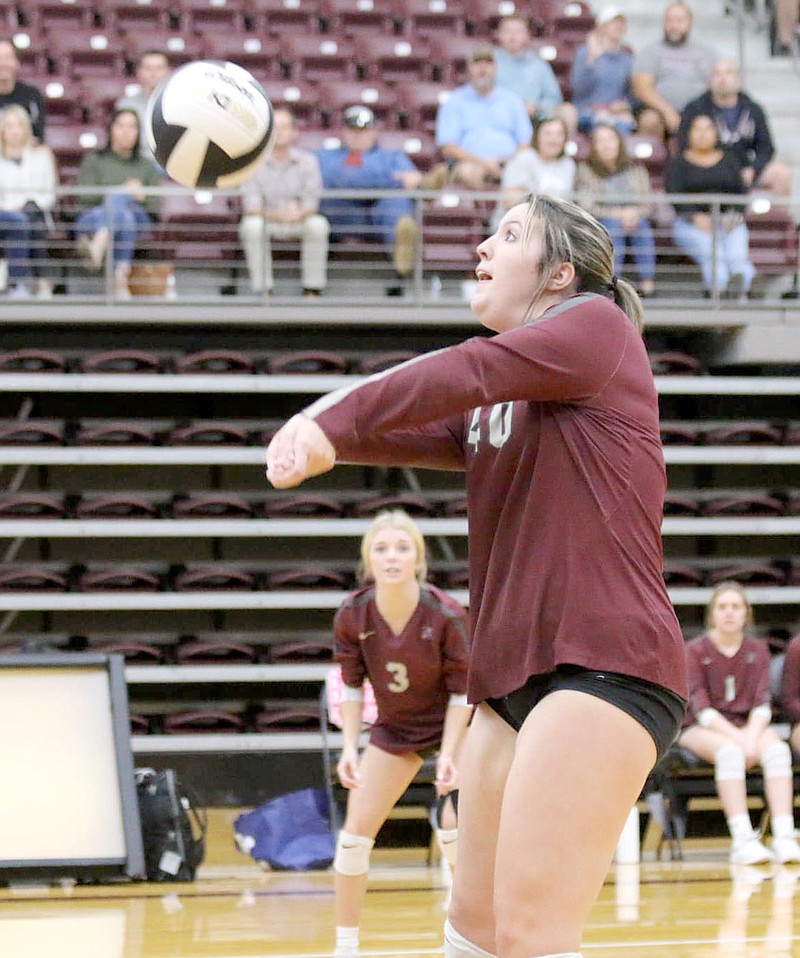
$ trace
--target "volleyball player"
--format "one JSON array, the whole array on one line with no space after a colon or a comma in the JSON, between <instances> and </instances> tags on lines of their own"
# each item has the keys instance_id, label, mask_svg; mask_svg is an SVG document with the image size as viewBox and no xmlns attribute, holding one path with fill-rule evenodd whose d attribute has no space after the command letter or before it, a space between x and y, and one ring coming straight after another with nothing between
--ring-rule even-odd
<instances>
[{"instance_id":1,"label":"volleyball player","mask_svg":"<svg viewBox=\"0 0 800 958\"><path fill-rule=\"evenodd\" d=\"M678 742L702 759L714 764L716 788L733 838L730 860L735 863L750 865L776 860L781 863L800 862L800 845L796 842L793 815L793 779L791 750L771 726L770 657L767 642L746 635L747 628L753 624L752 607L742 586L738 582L724 581L715 588L706 609L707 632L689 643L687 650L691 691L688 724ZM771 814L772 846L768 849L752 826L747 807L746 770L759 764L763 767L766 800Z\"/></svg>"},{"instance_id":2,"label":"volleyball player","mask_svg":"<svg viewBox=\"0 0 800 958\"><path fill-rule=\"evenodd\" d=\"M320 399L283 426L267 449L267 476L275 487L288 488L331 468L336 461L466 470L469 518L471 647L468 696L477 707L459 762L459 855L445 935L446 958L578 956L583 929L612 860L617 839L653 765L679 732L688 695L683 638L664 585L660 529L666 480L659 432L657 395L641 331L641 303L631 285L613 275L613 246L603 226L571 202L533 195L505 213L497 231L478 246L477 287L470 306L482 324L497 333L425 355Z\"/></svg>"},{"instance_id":3,"label":"volleyball player","mask_svg":"<svg viewBox=\"0 0 800 958\"><path fill-rule=\"evenodd\" d=\"M334 861L337 929L336 958L353 958L358 954L360 914L367 885L369 859L377 832L418 772L426 755L438 752L436 768L437 791L445 794L457 785L455 756L472 712L466 698L468 644L465 611L454 599L425 581L427 571L424 540L417 524L401 510L379 512L361 542L361 566L366 585L346 598L334 619L335 657L342 667L343 687L342 713L344 745L337 768L340 783L349 789L344 827L338 837ZM371 730L368 744L359 760L358 747L362 725L363 679L371 680L379 713ZM455 863L457 828L436 828L440 848L451 866Z\"/></svg>"}]
</instances>

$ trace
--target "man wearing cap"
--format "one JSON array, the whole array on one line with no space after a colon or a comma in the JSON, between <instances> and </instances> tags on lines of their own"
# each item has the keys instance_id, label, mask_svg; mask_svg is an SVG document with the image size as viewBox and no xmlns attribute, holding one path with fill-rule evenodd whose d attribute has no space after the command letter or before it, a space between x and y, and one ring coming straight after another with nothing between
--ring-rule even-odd
<instances>
[{"instance_id":1,"label":"man wearing cap","mask_svg":"<svg viewBox=\"0 0 800 958\"><path fill-rule=\"evenodd\" d=\"M380 148L373 112L367 106L355 105L344 111L341 135L343 146L333 149L321 149L316 152L325 189L362 191L373 190L414 190L420 186L422 174L403 151ZM319 209L330 222L332 232L338 241L349 236L393 246L393 262L398 278L406 278L412 274L416 260L418 231L412 199L403 195L374 198L332 198L323 200ZM401 292L400 287L389 287L392 294Z\"/></svg>"},{"instance_id":2,"label":"man wearing cap","mask_svg":"<svg viewBox=\"0 0 800 958\"><path fill-rule=\"evenodd\" d=\"M714 51L690 40L694 14L685 2L672 2L665 10L663 24L663 39L640 50L634 60L632 79L633 91L637 99L638 129L640 133L657 136L676 133L680 123L680 114L688 102L703 93L707 87L712 68L717 58Z\"/></svg>"},{"instance_id":3,"label":"man wearing cap","mask_svg":"<svg viewBox=\"0 0 800 958\"><path fill-rule=\"evenodd\" d=\"M618 6L608 5L597 11L595 28L587 34L586 41L576 51L571 74L571 85L574 103L578 111L578 130L589 134L597 123L613 125L622 135L632 132L635 124L632 109L632 97L631 78L633 54L622 42L627 26L626 16Z\"/></svg>"},{"instance_id":4,"label":"man wearing cap","mask_svg":"<svg viewBox=\"0 0 800 958\"><path fill-rule=\"evenodd\" d=\"M467 61L468 82L455 90L438 110L436 128L436 142L443 156L453 166L452 179L472 189L480 190L500 183L504 164L520 149L529 145L532 134L532 124L522 97L496 84L496 68L494 50L489 45L476 47Z\"/></svg>"}]
</instances>

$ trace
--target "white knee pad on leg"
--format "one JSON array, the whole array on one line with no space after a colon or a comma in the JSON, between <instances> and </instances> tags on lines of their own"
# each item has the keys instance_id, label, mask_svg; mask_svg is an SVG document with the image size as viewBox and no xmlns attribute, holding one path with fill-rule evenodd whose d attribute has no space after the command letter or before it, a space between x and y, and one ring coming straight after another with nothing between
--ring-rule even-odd
<instances>
[{"instance_id":1,"label":"white knee pad on leg","mask_svg":"<svg viewBox=\"0 0 800 958\"><path fill-rule=\"evenodd\" d=\"M762 753L761 760L765 778L792 778L792 762L790 749L787 743L779 742L769 747Z\"/></svg>"},{"instance_id":2,"label":"white knee pad on leg","mask_svg":"<svg viewBox=\"0 0 800 958\"><path fill-rule=\"evenodd\" d=\"M363 836L351 834L343 830L339 832L333 864L334 870L342 875L355 876L366 874L369 869L370 854L375 841Z\"/></svg>"},{"instance_id":3,"label":"white knee pad on leg","mask_svg":"<svg viewBox=\"0 0 800 958\"><path fill-rule=\"evenodd\" d=\"M731 744L722 746L715 755L715 781L736 780L745 780L745 756L743 750L738 746Z\"/></svg>"},{"instance_id":4,"label":"white knee pad on leg","mask_svg":"<svg viewBox=\"0 0 800 958\"><path fill-rule=\"evenodd\" d=\"M441 853L451 867L454 868L456 864L458 840L458 829L445 829L437 828L435 831L437 843Z\"/></svg>"},{"instance_id":5,"label":"white knee pad on leg","mask_svg":"<svg viewBox=\"0 0 800 958\"><path fill-rule=\"evenodd\" d=\"M486 951L468 940L453 928L448 918L444 926L444 958L497 958L491 953Z\"/></svg>"}]
</instances>

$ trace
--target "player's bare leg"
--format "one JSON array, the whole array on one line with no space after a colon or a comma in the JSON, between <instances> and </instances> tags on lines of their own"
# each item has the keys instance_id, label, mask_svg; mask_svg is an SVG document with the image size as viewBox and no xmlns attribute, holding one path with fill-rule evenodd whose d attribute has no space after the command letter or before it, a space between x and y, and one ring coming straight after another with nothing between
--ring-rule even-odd
<instances>
[{"instance_id":1,"label":"player's bare leg","mask_svg":"<svg viewBox=\"0 0 800 958\"><path fill-rule=\"evenodd\" d=\"M345 823L337 847L337 858L334 864L335 907L337 930L337 955L357 954L357 931L368 880L368 863L371 844L396 803L414 778L422 764L422 760L417 754L394 755L368 744L362 755L359 767L362 784L348 793ZM341 935L342 930L349 931L349 935Z\"/></svg>"},{"instance_id":2,"label":"player's bare leg","mask_svg":"<svg viewBox=\"0 0 800 958\"><path fill-rule=\"evenodd\" d=\"M653 739L639 722L617 707L592 695L563 689L547 695L533 710L521 728L504 795L495 866L494 901L498 958L528 958L552 955L578 955L585 924L609 869L621 830L657 758Z\"/></svg>"}]
</instances>

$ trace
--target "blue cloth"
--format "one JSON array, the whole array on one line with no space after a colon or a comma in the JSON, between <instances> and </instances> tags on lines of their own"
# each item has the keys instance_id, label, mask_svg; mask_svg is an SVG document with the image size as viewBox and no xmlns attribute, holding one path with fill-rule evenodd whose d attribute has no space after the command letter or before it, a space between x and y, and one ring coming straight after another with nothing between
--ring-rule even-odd
<instances>
[{"instance_id":1,"label":"blue cloth","mask_svg":"<svg viewBox=\"0 0 800 958\"><path fill-rule=\"evenodd\" d=\"M142 206L130 194L111 194L105 203L81 212L76 222L76 235L91 235L103 228L108 228L113 237L113 261L115 265L131 263L134 255L139 234L148 230L151 225L151 219Z\"/></svg>"},{"instance_id":2,"label":"blue cloth","mask_svg":"<svg viewBox=\"0 0 800 958\"><path fill-rule=\"evenodd\" d=\"M29 275L29 232L30 226L27 215L20 211L0 211L0 242L5 244L5 252L8 265L8 276L10 284L15 285L25 281Z\"/></svg>"},{"instance_id":3,"label":"blue cloth","mask_svg":"<svg viewBox=\"0 0 800 958\"><path fill-rule=\"evenodd\" d=\"M526 103L535 103L537 107L536 114L541 117L550 115L555 106L563 102L563 96L557 79L551 66L533 51L527 51L517 58L501 48L495 48L496 78L497 85L516 94Z\"/></svg>"},{"instance_id":4,"label":"blue cloth","mask_svg":"<svg viewBox=\"0 0 800 958\"><path fill-rule=\"evenodd\" d=\"M585 44L577 49L572 67L571 82L573 102L580 113L586 113L593 107L606 105L619 100L626 100L632 104L631 76L633 60L632 52L623 48L615 52L605 52L590 64L588 60L588 50Z\"/></svg>"},{"instance_id":5,"label":"blue cloth","mask_svg":"<svg viewBox=\"0 0 800 958\"><path fill-rule=\"evenodd\" d=\"M655 279L655 249L652 228L650 222L645 218L640 219L635 231L626 237L620 220L602 217L599 222L607 229L613 243L615 263L614 271L616 275L622 275L626 249L626 244L630 246L637 269L638 276L640 281Z\"/></svg>"},{"instance_id":6,"label":"blue cloth","mask_svg":"<svg viewBox=\"0 0 800 958\"><path fill-rule=\"evenodd\" d=\"M532 134L532 125L521 97L497 85L488 96L480 96L470 84L465 84L454 91L440 107L437 115L436 142L438 146L455 145L480 158L500 160L509 158L522 146L529 145Z\"/></svg>"},{"instance_id":7,"label":"blue cloth","mask_svg":"<svg viewBox=\"0 0 800 958\"><path fill-rule=\"evenodd\" d=\"M351 152L343 147L335 150L319 149L315 154L319 162L324 189L376 190L381 189L402 189L402 183L394 177L397 172L412 171L416 168L408 156L400 151L383 149L377 146L362 154L362 166L348 166L346 162ZM377 199L322 199L319 212L328 218L332 233L339 238L349 236L378 240L389 245L394 241L397 220L404 216L414 216L413 200L404 195Z\"/></svg>"},{"instance_id":8,"label":"blue cloth","mask_svg":"<svg viewBox=\"0 0 800 958\"><path fill-rule=\"evenodd\" d=\"M713 235L702 231L690 221L679 216L673 222L673 236L676 243L684 252L700 266L706 288L720 292L724 291L731 276L738 273L742 275L744 292L749 290L756 270L749 259L749 235L746 225L742 223L737 226L728 234L718 228Z\"/></svg>"}]
</instances>

